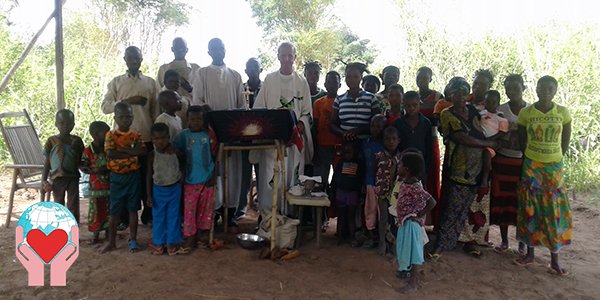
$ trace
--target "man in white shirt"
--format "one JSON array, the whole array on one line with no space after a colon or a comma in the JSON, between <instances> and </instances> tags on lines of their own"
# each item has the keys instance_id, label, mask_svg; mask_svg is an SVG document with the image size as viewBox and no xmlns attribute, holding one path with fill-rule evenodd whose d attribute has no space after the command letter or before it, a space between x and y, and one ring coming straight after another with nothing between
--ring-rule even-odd
<instances>
[{"instance_id":1,"label":"man in white shirt","mask_svg":"<svg viewBox=\"0 0 600 300\"><path fill-rule=\"evenodd\" d=\"M130 128L141 133L143 142L151 142L150 133L150 129L159 111L157 103L157 90L155 82L152 78L143 75L139 69L143 60L141 50L134 46L126 48L124 59L128 69L125 74L117 76L108 84L107 89L101 108L104 114L112 114L116 103L123 101L131 105L134 117L133 123Z\"/></svg>"},{"instance_id":2,"label":"man in white shirt","mask_svg":"<svg viewBox=\"0 0 600 300\"><path fill-rule=\"evenodd\" d=\"M177 91L179 95L185 98L189 97L191 99L192 88L191 84L193 75L200 69L199 65L186 61L186 55L188 50L186 41L180 37L176 37L172 42L171 50L174 55L174 60L167 64L160 66L157 76L157 83L159 86L159 91L164 85L164 76L167 70L171 70L176 71L180 76L180 87Z\"/></svg>"},{"instance_id":3,"label":"man in white shirt","mask_svg":"<svg viewBox=\"0 0 600 300\"><path fill-rule=\"evenodd\" d=\"M117 102L128 102L131 106L134 118L130 129L141 133L143 142L145 142L147 149L152 149L150 130L159 111L157 100L157 85L153 79L142 74L139 69L143 59L142 54L140 49L134 46L130 46L125 51L124 59L128 69L126 74L120 75L114 78L107 86L108 91L105 95L101 108L104 114L109 114L114 113L114 107ZM140 199L144 205L141 220L146 225L151 219L151 209L145 206L145 200L146 196L142 194L142 199ZM145 173L146 169L145 156L141 156L141 165L142 191L145 191ZM126 221L128 217L120 219Z\"/></svg>"},{"instance_id":4,"label":"man in white shirt","mask_svg":"<svg viewBox=\"0 0 600 300\"><path fill-rule=\"evenodd\" d=\"M286 169L286 188L296 184L298 180L298 175L304 174L304 163L312 161L313 151L312 139L310 131L312 107L310 90L306 79L294 70L294 62L296 58L296 48L290 43L282 43L278 49L278 59L280 63L280 69L267 75L255 100L253 108L279 109L284 108L290 109L295 113L298 128L304 140L304 146L301 152L295 145L287 148ZM274 174L273 170L275 155L275 151L262 151L256 153L258 157L253 157L259 162L258 191L259 204L262 210L270 210L272 205L273 190L271 184Z\"/></svg>"},{"instance_id":5,"label":"man in white shirt","mask_svg":"<svg viewBox=\"0 0 600 300\"><path fill-rule=\"evenodd\" d=\"M234 70L227 67L224 62L225 52L226 54L224 43L218 38L212 38L208 44L208 54L212 57L212 62L209 66L200 68L193 78L193 94L192 105L202 105L207 104L215 111L220 110L247 109L247 105L242 90L242 82L240 74ZM241 175L241 169L242 165L240 152L234 152L227 157L228 161L227 186L228 186L227 197L227 203L229 222L230 225L235 226L234 217L239 201L242 176Z\"/></svg>"}]
</instances>

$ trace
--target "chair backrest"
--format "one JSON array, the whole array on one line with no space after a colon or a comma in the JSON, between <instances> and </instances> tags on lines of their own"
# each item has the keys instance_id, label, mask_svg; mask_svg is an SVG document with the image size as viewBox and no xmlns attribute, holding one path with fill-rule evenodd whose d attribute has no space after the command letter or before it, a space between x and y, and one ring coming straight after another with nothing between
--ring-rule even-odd
<instances>
[{"instance_id":1,"label":"chair backrest","mask_svg":"<svg viewBox=\"0 0 600 300\"><path fill-rule=\"evenodd\" d=\"M44 165L44 159L42 146L33 124L26 110L20 112L0 113L0 127L7 147L13 159L14 164L39 165ZM22 179L34 176L41 174L42 170L30 169L22 169L21 173ZM8 124L4 121L9 118L22 118L21 122L11 122Z\"/></svg>"}]
</instances>

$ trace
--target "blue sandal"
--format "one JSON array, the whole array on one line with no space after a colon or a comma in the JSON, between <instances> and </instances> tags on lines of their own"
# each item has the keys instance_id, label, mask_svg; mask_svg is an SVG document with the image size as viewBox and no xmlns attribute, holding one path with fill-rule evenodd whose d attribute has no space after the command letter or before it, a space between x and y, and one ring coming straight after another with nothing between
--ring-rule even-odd
<instances>
[{"instance_id":1,"label":"blue sandal","mask_svg":"<svg viewBox=\"0 0 600 300\"><path fill-rule=\"evenodd\" d=\"M131 240L131 238L128 242L128 249L130 253L134 253L140 250L139 246L138 245L136 240Z\"/></svg>"}]
</instances>

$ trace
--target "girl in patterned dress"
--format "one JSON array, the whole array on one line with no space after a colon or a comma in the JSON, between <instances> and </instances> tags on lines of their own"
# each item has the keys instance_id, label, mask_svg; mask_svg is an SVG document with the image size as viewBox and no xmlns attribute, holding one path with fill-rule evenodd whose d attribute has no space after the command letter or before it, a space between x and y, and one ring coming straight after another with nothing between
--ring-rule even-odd
<instances>
[{"instance_id":1,"label":"girl in patterned dress","mask_svg":"<svg viewBox=\"0 0 600 300\"><path fill-rule=\"evenodd\" d=\"M411 292L416 290L418 285L419 273L417 268L424 263L424 256L423 249L426 239L426 234L423 228L425 217L437 203L430 194L423 189L420 179L424 169L424 161L421 154L414 152L406 152L402 154L400 163L398 167L398 177L403 178L400 186L396 208L398 229L396 243L396 255L398 266L397 276L402 277L409 277L408 283L402 290L402 292Z\"/></svg>"},{"instance_id":2,"label":"girl in patterned dress","mask_svg":"<svg viewBox=\"0 0 600 300\"><path fill-rule=\"evenodd\" d=\"M93 233L93 238L89 244L94 244L99 242L99 232L108 230L108 216L109 176L109 172L106 166L107 162L104 147L105 138L106 134L110 129L109 125L101 121L93 121L89 127L89 131L94 141L83 152L80 170L85 173L90 174L89 181L90 189L88 219L88 230Z\"/></svg>"}]
</instances>

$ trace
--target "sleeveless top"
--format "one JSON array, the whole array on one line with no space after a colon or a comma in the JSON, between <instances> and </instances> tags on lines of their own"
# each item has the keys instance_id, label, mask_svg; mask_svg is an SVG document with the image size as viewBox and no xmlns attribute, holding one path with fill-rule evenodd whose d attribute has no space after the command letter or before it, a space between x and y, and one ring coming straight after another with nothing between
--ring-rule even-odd
<instances>
[{"instance_id":1,"label":"sleeveless top","mask_svg":"<svg viewBox=\"0 0 600 300\"><path fill-rule=\"evenodd\" d=\"M178 182L181 178L181 174L179 166L179 161L177 155L173 154L161 153L157 151L154 151L154 155L153 166L154 170L153 175L153 183L159 186L167 186L172 185Z\"/></svg>"}]
</instances>

